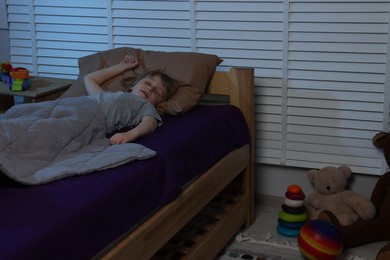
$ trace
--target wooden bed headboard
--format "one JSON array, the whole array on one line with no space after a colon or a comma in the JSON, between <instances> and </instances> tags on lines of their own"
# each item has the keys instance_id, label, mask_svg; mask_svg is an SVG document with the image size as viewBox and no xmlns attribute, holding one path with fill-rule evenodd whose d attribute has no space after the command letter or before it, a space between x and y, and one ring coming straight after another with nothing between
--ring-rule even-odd
<instances>
[{"instance_id":1,"label":"wooden bed headboard","mask_svg":"<svg viewBox=\"0 0 390 260\"><path fill-rule=\"evenodd\" d=\"M216 71L207 88L205 93L212 95L225 95L229 96L230 104L239 108L244 116L248 126L250 134L250 165L248 170L251 177L247 179L246 187L251 187L249 197L254 200L254 173L253 175L254 167L254 69L247 67L233 67L228 71ZM254 213L253 211L248 215L251 215L254 221ZM254 205L254 201L252 201L252 205Z\"/></svg>"},{"instance_id":2,"label":"wooden bed headboard","mask_svg":"<svg viewBox=\"0 0 390 260\"><path fill-rule=\"evenodd\" d=\"M232 67L229 71L225 72L217 71L212 78L206 91L207 94L211 94L226 95L230 96L230 104L235 106L239 108L242 112L246 119L249 128L252 132L254 125L253 116L254 118L254 69L250 68Z\"/></svg>"}]
</instances>

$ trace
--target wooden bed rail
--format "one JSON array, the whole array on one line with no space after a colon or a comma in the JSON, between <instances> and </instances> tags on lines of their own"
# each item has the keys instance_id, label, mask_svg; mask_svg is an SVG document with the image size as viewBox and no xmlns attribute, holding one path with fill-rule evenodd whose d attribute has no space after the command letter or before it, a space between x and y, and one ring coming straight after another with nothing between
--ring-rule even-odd
<instances>
[{"instance_id":1,"label":"wooden bed rail","mask_svg":"<svg viewBox=\"0 0 390 260\"><path fill-rule=\"evenodd\" d=\"M243 114L248 125L250 133L251 142L250 153L250 165L247 170L248 175L245 179L244 187L250 187L248 196L252 199L249 215L250 217L247 222L247 225L253 223L255 217L254 208L254 69L246 67L232 67L228 72L222 72L216 71L206 91L207 94L211 94L226 95L230 96L230 104L239 108Z\"/></svg>"}]
</instances>

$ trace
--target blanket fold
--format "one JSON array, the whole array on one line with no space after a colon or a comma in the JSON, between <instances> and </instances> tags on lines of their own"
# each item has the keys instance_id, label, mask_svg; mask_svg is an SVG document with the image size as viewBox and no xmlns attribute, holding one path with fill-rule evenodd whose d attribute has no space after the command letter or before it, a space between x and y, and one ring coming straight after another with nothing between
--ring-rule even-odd
<instances>
[{"instance_id":1,"label":"blanket fold","mask_svg":"<svg viewBox=\"0 0 390 260\"><path fill-rule=\"evenodd\" d=\"M11 108L0 121L0 169L5 175L18 182L31 185L46 183L58 179L74 175L80 175L103 169L115 167L133 160L140 160L150 158L156 155L156 152L138 144L132 143L110 146L106 134L106 119L97 102L87 97L74 97L38 103L17 105Z\"/></svg>"}]
</instances>

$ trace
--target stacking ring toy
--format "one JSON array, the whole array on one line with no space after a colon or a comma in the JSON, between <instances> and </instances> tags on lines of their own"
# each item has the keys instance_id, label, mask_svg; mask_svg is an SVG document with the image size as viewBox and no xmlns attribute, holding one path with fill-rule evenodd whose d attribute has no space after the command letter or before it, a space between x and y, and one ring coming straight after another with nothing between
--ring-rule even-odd
<instances>
[{"instance_id":1,"label":"stacking ring toy","mask_svg":"<svg viewBox=\"0 0 390 260\"><path fill-rule=\"evenodd\" d=\"M282 209L286 212L292 214L300 214L305 212L306 211L306 207L305 206L297 207L290 207L284 204L282 204Z\"/></svg>"},{"instance_id":2,"label":"stacking ring toy","mask_svg":"<svg viewBox=\"0 0 390 260\"><path fill-rule=\"evenodd\" d=\"M280 211L279 214L279 218L283 220L283 221L290 222L303 222L307 220L307 215L305 211L305 213L297 214L292 214L282 211Z\"/></svg>"},{"instance_id":3,"label":"stacking ring toy","mask_svg":"<svg viewBox=\"0 0 390 260\"><path fill-rule=\"evenodd\" d=\"M280 226L291 229L299 229L307 222L288 222L283 220L279 218L278 217L278 222L279 226Z\"/></svg>"},{"instance_id":4,"label":"stacking ring toy","mask_svg":"<svg viewBox=\"0 0 390 260\"><path fill-rule=\"evenodd\" d=\"M284 200L284 204L291 207L302 207L304 205L304 201L302 200L293 200L286 198Z\"/></svg>"},{"instance_id":5,"label":"stacking ring toy","mask_svg":"<svg viewBox=\"0 0 390 260\"><path fill-rule=\"evenodd\" d=\"M299 233L300 230L298 229L292 229L286 228L280 225L278 225L277 228L278 233L284 236L291 237L297 237Z\"/></svg>"},{"instance_id":6,"label":"stacking ring toy","mask_svg":"<svg viewBox=\"0 0 390 260\"><path fill-rule=\"evenodd\" d=\"M288 185L287 191L295 194L298 194L302 192L302 190L300 186L294 184L289 186Z\"/></svg>"},{"instance_id":7,"label":"stacking ring toy","mask_svg":"<svg viewBox=\"0 0 390 260\"><path fill-rule=\"evenodd\" d=\"M304 200L305 198L305 197L304 193L292 193L287 191L285 194L285 197L292 200Z\"/></svg>"}]
</instances>

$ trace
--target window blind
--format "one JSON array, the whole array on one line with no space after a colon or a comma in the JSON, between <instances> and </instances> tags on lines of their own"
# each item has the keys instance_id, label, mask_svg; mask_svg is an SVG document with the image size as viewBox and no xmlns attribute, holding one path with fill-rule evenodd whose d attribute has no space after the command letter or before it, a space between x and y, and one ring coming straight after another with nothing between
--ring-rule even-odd
<instances>
[{"instance_id":1,"label":"window blind","mask_svg":"<svg viewBox=\"0 0 390 260\"><path fill-rule=\"evenodd\" d=\"M16 66L26 67L35 75L70 78L76 78L78 73L77 58L99 51L124 46L153 50L172 51L191 51L218 54L224 61L218 69L225 70L232 66L247 66L255 68L255 158L257 163L313 168L318 168L331 164L348 164L355 172L367 174L381 174L386 167L381 151L372 146L371 139L378 130L389 131L389 68L389 18L390 0L365 1L307 0L179 0L147 1L89 0L85 1L7 0L7 10L10 33L11 62Z\"/></svg>"},{"instance_id":2,"label":"window blind","mask_svg":"<svg viewBox=\"0 0 390 260\"><path fill-rule=\"evenodd\" d=\"M192 43L191 39L190 6L188 1L112 1L113 38L114 47L131 46L137 48L164 51L191 51Z\"/></svg>"},{"instance_id":3,"label":"window blind","mask_svg":"<svg viewBox=\"0 0 390 260\"><path fill-rule=\"evenodd\" d=\"M107 24L108 24L107 13L107 5L106 1L93 1L89 0L85 1L60 1L38 0L34 1L20 0L20 1L7 1L8 13L8 17L10 25L10 35L11 59L12 63L28 68L33 74L42 76L71 78L78 74L77 60L78 58L109 47Z\"/></svg>"},{"instance_id":4,"label":"window blind","mask_svg":"<svg viewBox=\"0 0 390 260\"><path fill-rule=\"evenodd\" d=\"M371 139L377 131L384 129L384 102L386 78L386 71L389 13L389 1L289 1L289 33L287 91L285 118L287 122L286 135L286 165L320 168L325 164L347 164L356 172L376 174L381 163L381 152L372 146Z\"/></svg>"}]
</instances>

